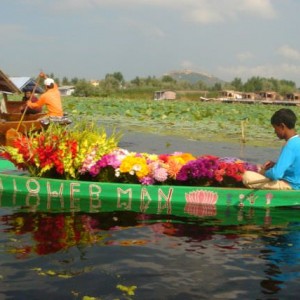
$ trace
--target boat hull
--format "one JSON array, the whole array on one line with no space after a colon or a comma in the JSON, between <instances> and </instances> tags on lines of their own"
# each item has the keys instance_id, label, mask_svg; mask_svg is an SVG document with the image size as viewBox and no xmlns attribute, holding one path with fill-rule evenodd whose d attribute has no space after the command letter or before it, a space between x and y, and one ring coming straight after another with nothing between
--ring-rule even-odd
<instances>
[{"instance_id":1,"label":"boat hull","mask_svg":"<svg viewBox=\"0 0 300 300\"><path fill-rule=\"evenodd\" d=\"M18 129L18 132L25 134L32 130L39 130L43 127L39 120L31 120L29 121L22 121L20 125L19 123L21 122L17 121L8 121L0 122L0 133L1 135L5 135L8 130L13 128L14 129Z\"/></svg>"},{"instance_id":2,"label":"boat hull","mask_svg":"<svg viewBox=\"0 0 300 300\"><path fill-rule=\"evenodd\" d=\"M40 121L41 120L30 120L22 121L20 124L20 121L9 121L1 120L0 123L0 145L10 145L11 141L15 139L15 133L11 138L9 133L7 132L11 129L14 129L16 133L24 134L25 135L29 132L34 131L38 131L42 129L44 127Z\"/></svg>"},{"instance_id":3,"label":"boat hull","mask_svg":"<svg viewBox=\"0 0 300 300\"><path fill-rule=\"evenodd\" d=\"M6 111L0 111L0 144L6 144L6 134L9 129L18 129L18 132L25 134L32 130L39 130L43 127L39 120L46 116L46 113L28 114L22 115L21 110L24 105L24 101L7 101L7 99L4 101L5 105Z\"/></svg>"},{"instance_id":4,"label":"boat hull","mask_svg":"<svg viewBox=\"0 0 300 300\"><path fill-rule=\"evenodd\" d=\"M31 177L25 172L18 172L10 162L2 160L0 176L0 205L17 206L24 206L39 210L48 211L85 211L89 212L123 210L145 213L172 214L179 212L197 216L212 216L216 214L217 208L226 208L230 207L243 208L267 208L293 206L300 206L300 191L288 191L252 190L244 188L226 188L191 186L144 185L134 184L114 183L68 180L63 180L35 177Z\"/></svg>"},{"instance_id":5,"label":"boat hull","mask_svg":"<svg viewBox=\"0 0 300 300\"><path fill-rule=\"evenodd\" d=\"M20 113L0 113L0 118L2 122L6 121L7 122L11 122L13 121L18 122L21 120L22 116L22 114ZM46 113L38 113L36 114L25 114L22 121L34 121L42 118L46 116Z\"/></svg>"}]
</instances>

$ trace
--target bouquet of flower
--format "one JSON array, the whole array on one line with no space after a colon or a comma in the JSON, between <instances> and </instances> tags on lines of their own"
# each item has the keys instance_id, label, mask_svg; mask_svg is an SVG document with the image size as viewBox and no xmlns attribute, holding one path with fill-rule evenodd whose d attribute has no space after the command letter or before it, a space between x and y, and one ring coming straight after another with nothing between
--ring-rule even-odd
<instances>
[{"instance_id":1,"label":"bouquet of flower","mask_svg":"<svg viewBox=\"0 0 300 300\"><path fill-rule=\"evenodd\" d=\"M96 161L104 155L117 148L117 145L120 137L114 133L108 138L104 129L96 129L90 126L82 128L68 128L55 124L51 124L47 129L40 132L32 132L25 136L21 135L14 140L13 146L1 146L1 156L13 162L18 168L28 170L31 176L48 177L52 177L70 179L79 179L80 175L83 174L88 165L92 165Z\"/></svg>"},{"instance_id":2,"label":"bouquet of flower","mask_svg":"<svg viewBox=\"0 0 300 300\"><path fill-rule=\"evenodd\" d=\"M120 137L114 133L109 138L103 129L97 129L93 127L75 128L69 129L53 124L46 130L39 133L31 133L27 136L21 136L16 139L13 146L3 146L1 155L14 163L18 168L27 169L32 176L99 181L104 182L136 183L145 185L156 184L206 186L240 186L242 182L242 175L247 170L257 171L256 166L236 158L220 157L208 155L196 157L189 153L176 152L171 154L156 154L129 152L128 150L118 148L117 145Z\"/></svg>"},{"instance_id":3,"label":"bouquet of flower","mask_svg":"<svg viewBox=\"0 0 300 300\"><path fill-rule=\"evenodd\" d=\"M190 161L181 168L176 178L176 180L180 182L185 185L208 186L238 186L242 185L242 177L243 173L247 170L257 171L256 166L248 162L245 162L239 159L235 158L228 158L226 157L222 158L215 156L205 155Z\"/></svg>"}]
</instances>

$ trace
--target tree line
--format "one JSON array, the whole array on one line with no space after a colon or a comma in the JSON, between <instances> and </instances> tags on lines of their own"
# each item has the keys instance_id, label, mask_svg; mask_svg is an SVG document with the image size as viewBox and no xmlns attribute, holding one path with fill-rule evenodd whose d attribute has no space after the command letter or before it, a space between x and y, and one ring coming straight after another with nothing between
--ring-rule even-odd
<instances>
[{"instance_id":1,"label":"tree line","mask_svg":"<svg viewBox=\"0 0 300 300\"><path fill-rule=\"evenodd\" d=\"M254 77L249 78L247 81L243 82L241 78L234 78L231 82L217 83L211 86L206 85L202 80L195 83L191 83L186 81L179 81L168 75L157 78L154 76L149 76L144 78L140 77L136 77L132 80L128 81L125 80L123 74L120 72L108 73L103 80L97 81L97 85L86 79L80 79L76 77L71 79L64 77L62 79L56 78L54 74L49 75L54 78L59 85L70 85L75 87L74 96L85 97L96 97L107 96L118 93L129 94L137 93L138 94L153 92L157 90L191 91L205 91L206 95L210 97L214 97L222 90L232 90L242 92L250 92L273 91L278 93L283 96L289 93L299 92L296 86L295 82L287 80L279 80L274 78Z\"/></svg>"}]
</instances>

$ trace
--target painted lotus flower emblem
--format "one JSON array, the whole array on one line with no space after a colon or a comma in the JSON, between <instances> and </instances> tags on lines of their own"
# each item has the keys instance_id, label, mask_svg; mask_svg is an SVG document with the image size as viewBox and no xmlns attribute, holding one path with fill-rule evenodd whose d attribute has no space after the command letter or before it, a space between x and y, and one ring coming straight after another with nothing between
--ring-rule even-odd
<instances>
[{"instance_id":1,"label":"painted lotus flower emblem","mask_svg":"<svg viewBox=\"0 0 300 300\"><path fill-rule=\"evenodd\" d=\"M185 194L186 202L185 208L184 211L189 214L191 215L200 216L212 216L216 215L216 204L218 199L218 195L216 192L201 190L196 190Z\"/></svg>"}]
</instances>

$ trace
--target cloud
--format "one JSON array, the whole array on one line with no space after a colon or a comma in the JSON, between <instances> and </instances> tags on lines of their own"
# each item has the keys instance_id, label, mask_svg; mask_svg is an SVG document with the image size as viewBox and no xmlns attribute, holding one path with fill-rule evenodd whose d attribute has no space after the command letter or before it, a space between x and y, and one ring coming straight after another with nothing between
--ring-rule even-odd
<instances>
[{"instance_id":1,"label":"cloud","mask_svg":"<svg viewBox=\"0 0 300 300\"><path fill-rule=\"evenodd\" d=\"M198 23L208 24L211 23L216 23L223 22L224 20L224 18L220 12L216 10L210 9L197 9L189 11L186 14L186 20Z\"/></svg>"},{"instance_id":2,"label":"cloud","mask_svg":"<svg viewBox=\"0 0 300 300\"><path fill-rule=\"evenodd\" d=\"M296 81L299 85L300 81L300 65L281 63L283 64L271 65L257 65L252 67L241 65L229 67L224 66L220 67L216 71L220 77L230 81L231 80L236 77L241 78L245 80L252 77L256 76L270 78L272 77L278 79L284 79Z\"/></svg>"},{"instance_id":3,"label":"cloud","mask_svg":"<svg viewBox=\"0 0 300 300\"><path fill-rule=\"evenodd\" d=\"M223 22L234 19L243 18L244 15L251 15L268 19L276 17L276 12L270 0L184 0L186 1L178 0L113 0L109 1L105 0L52 0L48 5L48 9L63 10L63 11L86 10L105 7L110 8L124 9L129 7L150 9L151 7L155 8L159 8L176 11L180 13L182 18L188 21L193 22L206 24L213 23ZM31 3L41 4L39 0L31 0ZM43 7L46 5L43 2Z\"/></svg>"},{"instance_id":4,"label":"cloud","mask_svg":"<svg viewBox=\"0 0 300 300\"><path fill-rule=\"evenodd\" d=\"M141 32L142 34L147 36L151 38L151 37L156 38L163 38L166 36L165 32L158 27L152 24L144 23L134 20L130 19L126 19L124 22L132 28L137 31Z\"/></svg>"},{"instance_id":5,"label":"cloud","mask_svg":"<svg viewBox=\"0 0 300 300\"><path fill-rule=\"evenodd\" d=\"M297 50L293 48L288 45L283 45L285 46L280 47L277 52L282 56L285 58L295 60L300 60L300 51Z\"/></svg>"},{"instance_id":6,"label":"cloud","mask_svg":"<svg viewBox=\"0 0 300 300\"><path fill-rule=\"evenodd\" d=\"M249 60L249 59L253 58L253 54L249 51L245 51L247 52L242 52L237 54L237 59L242 62L245 61Z\"/></svg>"},{"instance_id":7,"label":"cloud","mask_svg":"<svg viewBox=\"0 0 300 300\"><path fill-rule=\"evenodd\" d=\"M194 8L186 13L191 17L191 21L202 23L210 23L225 22L229 20L234 20L240 18L245 16L243 15L250 15L267 19L274 18L276 15L275 9L272 5L270 0L203 0L201 1L194 1Z\"/></svg>"},{"instance_id":8,"label":"cloud","mask_svg":"<svg viewBox=\"0 0 300 300\"><path fill-rule=\"evenodd\" d=\"M245 11L249 12L247 13L257 14L264 18L274 18L276 15L275 9L273 7L271 3L271 0L243 0L245 1L240 1L241 6L240 10Z\"/></svg>"},{"instance_id":9,"label":"cloud","mask_svg":"<svg viewBox=\"0 0 300 300\"><path fill-rule=\"evenodd\" d=\"M187 60L185 60L181 62L180 66L184 69L191 69L195 66L194 65L191 61Z\"/></svg>"}]
</instances>

